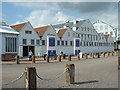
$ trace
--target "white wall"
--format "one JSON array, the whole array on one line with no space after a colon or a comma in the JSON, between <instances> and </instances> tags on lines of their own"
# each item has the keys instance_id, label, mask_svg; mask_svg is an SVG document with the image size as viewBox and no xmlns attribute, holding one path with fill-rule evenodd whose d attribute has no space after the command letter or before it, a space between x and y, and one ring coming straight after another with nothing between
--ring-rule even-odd
<instances>
[{"instance_id":1,"label":"white wall","mask_svg":"<svg viewBox=\"0 0 120 90\"><path fill-rule=\"evenodd\" d=\"M2 33L0 33L0 43L1 41L0 48L0 60L1 60L2 48Z\"/></svg>"}]
</instances>

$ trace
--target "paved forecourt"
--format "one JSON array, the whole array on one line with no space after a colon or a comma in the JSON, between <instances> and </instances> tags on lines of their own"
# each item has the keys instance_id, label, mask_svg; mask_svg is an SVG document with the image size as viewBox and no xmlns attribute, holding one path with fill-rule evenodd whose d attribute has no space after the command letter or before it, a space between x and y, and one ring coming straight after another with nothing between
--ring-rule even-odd
<instances>
[{"instance_id":1,"label":"paved forecourt","mask_svg":"<svg viewBox=\"0 0 120 90\"><path fill-rule=\"evenodd\" d=\"M118 88L118 60L117 56L108 56L110 57L105 57L93 59L74 60L70 61L59 62L41 63L36 63L34 64L30 63L14 64L16 63L10 64L12 63L4 64L2 66L2 83L8 83L13 80L17 78L24 72L26 66L27 67L36 67L37 74L46 80L43 80L37 79L37 87L40 88ZM66 84L66 73L62 73L66 70L65 69L67 63L71 63L75 64L75 83L70 85L68 84ZM24 75L21 79L14 83L8 85L4 85L3 88L25 88L25 86Z\"/></svg>"}]
</instances>

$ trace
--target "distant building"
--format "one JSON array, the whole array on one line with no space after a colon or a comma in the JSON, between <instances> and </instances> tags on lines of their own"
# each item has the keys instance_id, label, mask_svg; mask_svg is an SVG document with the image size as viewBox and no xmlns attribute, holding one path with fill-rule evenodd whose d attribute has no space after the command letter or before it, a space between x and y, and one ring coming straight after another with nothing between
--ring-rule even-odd
<instances>
[{"instance_id":1,"label":"distant building","mask_svg":"<svg viewBox=\"0 0 120 90\"><path fill-rule=\"evenodd\" d=\"M7 25L6 24L5 22L1 22L0 31L0 42L2 42L0 45L0 60L11 60L15 59L16 54L17 56L18 48L18 34L20 34L13 29Z\"/></svg>"},{"instance_id":2,"label":"distant building","mask_svg":"<svg viewBox=\"0 0 120 90\"><path fill-rule=\"evenodd\" d=\"M118 38L118 32L117 28L115 28L112 26L104 22L98 20L97 22L93 23L93 25L98 33L109 34L112 36L114 42L114 46L116 50L117 49L117 45L116 42Z\"/></svg>"}]
</instances>

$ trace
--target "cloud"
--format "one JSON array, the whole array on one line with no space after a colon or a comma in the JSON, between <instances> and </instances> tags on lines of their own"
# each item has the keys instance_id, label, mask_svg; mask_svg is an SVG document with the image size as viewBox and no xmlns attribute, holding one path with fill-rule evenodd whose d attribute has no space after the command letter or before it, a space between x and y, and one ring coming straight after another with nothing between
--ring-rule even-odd
<instances>
[{"instance_id":1,"label":"cloud","mask_svg":"<svg viewBox=\"0 0 120 90\"><path fill-rule=\"evenodd\" d=\"M38 2L40 3L36 2L23 2L25 3L21 2L19 3L14 3L14 5L19 6L30 8L42 8L46 9L44 8L49 9L47 8L51 9L62 10L67 10L72 11L70 10L78 11L80 13L88 13L99 12L113 10L115 6L117 9L117 2Z\"/></svg>"},{"instance_id":2,"label":"cloud","mask_svg":"<svg viewBox=\"0 0 120 90\"><path fill-rule=\"evenodd\" d=\"M75 17L64 14L62 11L54 12L50 10L34 10L36 11L32 11L29 16L30 17L26 18L26 21L30 21L31 23L34 27L46 25L51 24L63 23L69 20L72 21L70 20L75 20L76 18Z\"/></svg>"}]
</instances>

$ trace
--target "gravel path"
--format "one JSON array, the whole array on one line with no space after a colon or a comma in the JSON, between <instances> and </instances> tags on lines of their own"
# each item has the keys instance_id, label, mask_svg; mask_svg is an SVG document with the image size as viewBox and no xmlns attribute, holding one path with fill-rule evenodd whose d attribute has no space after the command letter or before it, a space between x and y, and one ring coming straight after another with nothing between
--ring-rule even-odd
<instances>
[{"instance_id":1,"label":"gravel path","mask_svg":"<svg viewBox=\"0 0 120 90\"><path fill-rule=\"evenodd\" d=\"M3 85L5 83L11 82L10 81L15 79L23 73L21 72L24 72L25 67L29 67L33 66L36 67L38 75L46 79L52 79L50 80L43 80L37 79L37 87L40 88L118 88L118 65L117 56L108 56L110 57L106 57L97 59L86 59L78 61L74 60L65 62L59 62L45 63L27 64L18 64L20 65L14 64L6 64L2 65L2 81ZM54 79L54 78L62 73L65 69L65 67L67 63L74 63L75 65L75 84L73 84L69 85L65 83L65 72L60 78ZM24 77L18 81L12 84L3 86L3 88L25 88L24 81Z\"/></svg>"}]
</instances>

